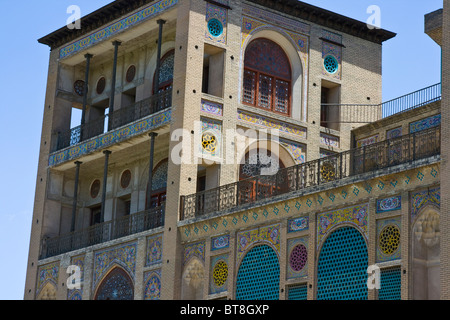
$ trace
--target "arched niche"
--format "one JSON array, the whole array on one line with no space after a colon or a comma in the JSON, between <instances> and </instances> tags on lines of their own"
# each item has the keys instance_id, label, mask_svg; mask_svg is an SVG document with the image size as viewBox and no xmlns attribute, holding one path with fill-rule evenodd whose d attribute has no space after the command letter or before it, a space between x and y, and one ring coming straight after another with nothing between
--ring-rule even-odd
<instances>
[{"instance_id":1,"label":"arched niche","mask_svg":"<svg viewBox=\"0 0 450 320\"><path fill-rule=\"evenodd\" d=\"M37 300L56 300L56 287L53 283L49 282L47 282L47 283L42 289L39 294L37 298Z\"/></svg>"},{"instance_id":2,"label":"arched niche","mask_svg":"<svg viewBox=\"0 0 450 320\"><path fill-rule=\"evenodd\" d=\"M181 296L181 300L203 300L203 290L205 282L205 271L203 263L198 259L194 257L187 263L185 267L182 275Z\"/></svg>"},{"instance_id":3,"label":"arched niche","mask_svg":"<svg viewBox=\"0 0 450 320\"><path fill-rule=\"evenodd\" d=\"M411 239L412 279L412 295L414 300L435 300L440 299L440 218L439 211L434 205L428 205L422 209L414 222L412 230Z\"/></svg>"},{"instance_id":4,"label":"arched niche","mask_svg":"<svg viewBox=\"0 0 450 320\"><path fill-rule=\"evenodd\" d=\"M94 295L94 300L134 300L134 286L133 282L131 278L125 270L120 267L115 266L106 274L102 281L98 285Z\"/></svg>"}]
</instances>

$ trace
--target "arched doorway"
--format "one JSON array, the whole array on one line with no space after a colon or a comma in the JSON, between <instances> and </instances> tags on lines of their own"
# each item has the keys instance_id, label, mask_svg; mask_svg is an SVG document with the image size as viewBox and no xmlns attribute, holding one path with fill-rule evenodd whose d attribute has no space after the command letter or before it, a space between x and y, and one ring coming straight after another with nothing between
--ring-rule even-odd
<instances>
[{"instance_id":1,"label":"arched doorway","mask_svg":"<svg viewBox=\"0 0 450 320\"><path fill-rule=\"evenodd\" d=\"M95 295L94 300L134 300L134 287L133 282L129 275L122 269L118 267L116 267L106 276L99 286Z\"/></svg>"},{"instance_id":2,"label":"arched doorway","mask_svg":"<svg viewBox=\"0 0 450 320\"><path fill-rule=\"evenodd\" d=\"M352 227L341 227L331 233L325 241L319 255L317 270L317 300L360 300L367 299L368 290L367 287L367 279L368 257L367 246L364 238L358 230Z\"/></svg>"},{"instance_id":3,"label":"arched doorway","mask_svg":"<svg viewBox=\"0 0 450 320\"><path fill-rule=\"evenodd\" d=\"M236 300L275 300L279 299L280 266L278 257L275 251L268 245L257 245L248 252L243 259L239 268L236 281Z\"/></svg>"},{"instance_id":4,"label":"arched doorway","mask_svg":"<svg viewBox=\"0 0 450 320\"><path fill-rule=\"evenodd\" d=\"M279 181L276 179L280 177L279 170L285 168L284 164L278 156L269 150L257 148L248 151L241 162L239 170L239 180L238 191L239 195L238 199L240 204L250 203L262 199L276 195L281 189Z\"/></svg>"}]
</instances>

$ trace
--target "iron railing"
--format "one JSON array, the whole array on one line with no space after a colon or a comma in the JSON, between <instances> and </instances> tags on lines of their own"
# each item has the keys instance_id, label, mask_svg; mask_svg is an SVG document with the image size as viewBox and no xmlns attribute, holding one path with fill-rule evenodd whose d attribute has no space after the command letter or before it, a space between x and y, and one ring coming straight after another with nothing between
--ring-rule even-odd
<instances>
[{"instance_id":1,"label":"iron railing","mask_svg":"<svg viewBox=\"0 0 450 320\"><path fill-rule=\"evenodd\" d=\"M441 83L433 85L380 104L321 104L322 108L326 107L329 108L327 112L329 115L328 119L320 120L324 123L370 123L378 120L384 118L429 104L433 102L441 100Z\"/></svg>"},{"instance_id":2,"label":"iron railing","mask_svg":"<svg viewBox=\"0 0 450 320\"><path fill-rule=\"evenodd\" d=\"M42 244L41 259L46 258L101 243L159 227L164 226L164 220L165 206L153 208L148 210L128 215L114 220L108 221L94 225L82 230L76 231L63 235L51 238L44 239Z\"/></svg>"},{"instance_id":3,"label":"iron railing","mask_svg":"<svg viewBox=\"0 0 450 320\"><path fill-rule=\"evenodd\" d=\"M147 99L138 102L131 106L116 110L112 113L101 116L94 120L88 122L84 124L62 132L58 132L56 145L51 152L54 152L79 143L86 140L97 136L109 131L120 127L170 107L172 102L172 90L167 90L156 94Z\"/></svg>"},{"instance_id":4,"label":"iron railing","mask_svg":"<svg viewBox=\"0 0 450 320\"><path fill-rule=\"evenodd\" d=\"M198 217L213 213L236 208L276 196L294 191L301 191L311 187L334 182L341 179L398 165L440 154L440 127L435 127L426 130L347 151L334 155L279 170L275 175L261 175L193 194L181 196L180 203L180 220Z\"/></svg>"}]
</instances>

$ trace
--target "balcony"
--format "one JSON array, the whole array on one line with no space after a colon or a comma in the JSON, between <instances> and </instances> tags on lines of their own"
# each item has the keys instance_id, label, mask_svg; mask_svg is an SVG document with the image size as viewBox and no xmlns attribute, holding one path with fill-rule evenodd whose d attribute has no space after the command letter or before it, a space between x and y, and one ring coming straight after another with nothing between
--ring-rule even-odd
<instances>
[{"instance_id":1,"label":"balcony","mask_svg":"<svg viewBox=\"0 0 450 320\"><path fill-rule=\"evenodd\" d=\"M98 136L146 117L171 107L172 99L172 90L167 90L154 95L147 99L140 101L129 107L119 109L110 114L107 114L87 123L62 132L58 132L57 141L52 151L55 152L68 147L76 145L91 138Z\"/></svg>"},{"instance_id":2,"label":"balcony","mask_svg":"<svg viewBox=\"0 0 450 320\"><path fill-rule=\"evenodd\" d=\"M61 254L95 245L141 232L164 226L165 205L153 208L137 213L132 214L113 220L93 225L85 229L73 232L63 235L51 238L44 239L42 244L41 259L43 259Z\"/></svg>"},{"instance_id":3,"label":"balcony","mask_svg":"<svg viewBox=\"0 0 450 320\"><path fill-rule=\"evenodd\" d=\"M402 96L379 104L321 104L322 109L327 108L330 114L339 114L339 117L335 117L331 120L323 120L323 126L328 126L328 123L370 123L374 121L389 117L393 115L408 111L441 100L441 82Z\"/></svg>"},{"instance_id":4,"label":"balcony","mask_svg":"<svg viewBox=\"0 0 450 320\"><path fill-rule=\"evenodd\" d=\"M240 209L244 207L272 197L293 192L307 192L309 188L321 186L332 188L333 182L363 174L404 164L409 164L417 160L429 158L440 154L440 126L429 129L343 152L338 154L279 170L276 174L272 175L257 176L208 190L189 195L181 196L180 211L180 220L194 219L218 212Z\"/></svg>"}]
</instances>

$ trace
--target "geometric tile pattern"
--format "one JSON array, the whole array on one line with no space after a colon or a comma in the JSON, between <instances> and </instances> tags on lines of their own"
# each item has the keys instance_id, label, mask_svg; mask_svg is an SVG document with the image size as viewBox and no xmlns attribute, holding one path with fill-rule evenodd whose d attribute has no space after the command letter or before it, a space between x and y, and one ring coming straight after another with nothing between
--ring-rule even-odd
<instances>
[{"instance_id":1,"label":"geometric tile pattern","mask_svg":"<svg viewBox=\"0 0 450 320\"><path fill-rule=\"evenodd\" d=\"M92 288L95 288L97 284L111 268L114 265L118 265L124 269L134 281L135 275L136 262L137 246L137 242L132 242L134 243L129 243L110 248L107 248L95 253L94 256L94 274L93 279Z\"/></svg>"},{"instance_id":2,"label":"geometric tile pattern","mask_svg":"<svg viewBox=\"0 0 450 320\"><path fill-rule=\"evenodd\" d=\"M152 18L177 4L179 0L162 0L151 5L108 26L85 37L61 49L59 55L59 59L65 58L89 47L105 40L122 32L127 29L132 27L144 21Z\"/></svg>"},{"instance_id":3,"label":"geometric tile pattern","mask_svg":"<svg viewBox=\"0 0 450 320\"><path fill-rule=\"evenodd\" d=\"M366 243L363 237L359 231L352 227L341 227L332 232L326 240L321 250L317 264L317 300L358 300L367 299L368 290L367 285L367 278L368 256Z\"/></svg>"},{"instance_id":4,"label":"geometric tile pattern","mask_svg":"<svg viewBox=\"0 0 450 320\"><path fill-rule=\"evenodd\" d=\"M269 243L277 250L277 254L279 254L280 246L280 224L275 224L277 225L266 226L246 231L239 232L237 235L237 256L236 263L238 264L248 248L257 242L264 242Z\"/></svg>"},{"instance_id":5,"label":"geometric tile pattern","mask_svg":"<svg viewBox=\"0 0 450 320\"><path fill-rule=\"evenodd\" d=\"M163 125L170 122L171 118L171 108L160 113L153 115L122 128L108 132L82 143L77 144L71 147L67 148L60 152L50 155L48 165L53 166L77 158L81 156L122 141L136 135Z\"/></svg>"},{"instance_id":6,"label":"geometric tile pattern","mask_svg":"<svg viewBox=\"0 0 450 320\"><path fill-rule=\"evenodd\" d=\"M55 287L56 288L57 287L59 272L59 261L42 266L40 266L38 270L38 276L37 283L36 296L38 296L40 292L48 282L51 282Z\"/></svg>"},{"instance_id":7,"label":"geometric tile pattern","mask_svg":"<svg viewBox=\"0 0 450 320\"><path fill-rule=\"evenodd\" d=\"M238 270L236 281L236 300L252 300L256 299L267 300L275 300L279 299L280 266L277 253L268 245L263 244L254 246L245 256Z\"/></svg>"},{"instance_id":8,"label":"geometric tile pattern","mask_svg":"<svg viewBox=\"0 0 450 320\"><path fill-rule=\"evenodd\" d=\"M157 269L157 270L148 271L144 273L144 300L160 300L161 288L161 269Z\"/></svg>"},{"instance_id":9,"label":"geometric tile pattern","mask_svg":"<svg viewBox=\"0 0 450 320\"><path fill-rule=\"evenodd\" d=\"M148 237L147 240L147 249L146 262L145 266L148 266L156 264L161 263L162 259L162 252L163 246L162 235L155 235L157 236Z\"/></svg>"},{"instance_id":10,"label":"geometric tile pattern","mask_svg":"<svg viewBox=\"0 0 450 320\"><path fill-rule=\"evenodd\" d=\"M363 204L355 206L332 211L323 213L317 215L317 247L319 247L323 239L331 229L338 225L343 224L350 224L354 226L362 232L367 239L368 215L368 204Z\"/></svg>"},{"instance_id":11,"label":"geometric tile pattern","mask_svg":"<svg viewBox=\"0 0 450 320\"><path fill-rule=\"evenodd\" d=\"M389 219L377 220L377 235L376 258L376 262L383 262L395 260L401 258L401 245L400 241L401 219L400 217L395 217L397 218Z\"/></svg>"}]
</instances>

